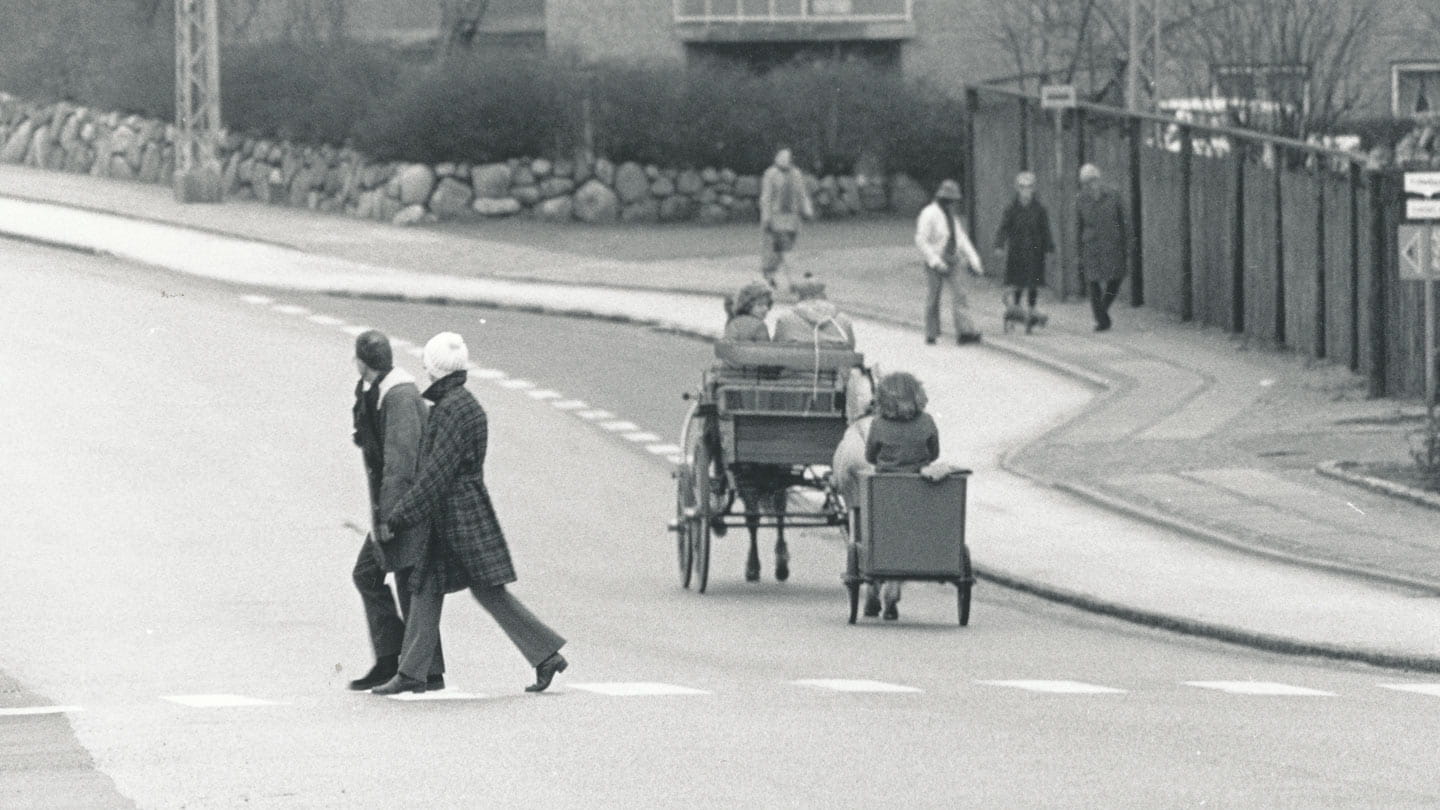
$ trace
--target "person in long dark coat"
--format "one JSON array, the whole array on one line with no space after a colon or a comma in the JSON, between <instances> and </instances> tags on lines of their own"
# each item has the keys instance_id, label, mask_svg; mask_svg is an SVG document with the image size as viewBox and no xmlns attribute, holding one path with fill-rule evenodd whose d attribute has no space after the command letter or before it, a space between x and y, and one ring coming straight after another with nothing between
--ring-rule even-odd
<instances>
[{"instance_id":1,"label":"person in long dark coat","mask_svg":"<svg viewBox=\"0 0 1440 810\"><path fill-rule=\"evenodd\" d=\"M361 597L376 660L369 673L349 683L351 690L368 690L385 683L397 673L405 626L402 617L410 615L411 578L428 542L428 526L420 523L398 534L385 531L385 521L402 494L412 485L416 473L427 409L413 377L403 369L394 367L390 342L384 334L371 329L359 335L355 344L356 366L359 373L354 410L354 440L362 451L370 498L372 529L358 555L351 577ZM444 664L437 634L435 654L427 672L428 689L444 689ZM394 574L400 607L386 582L387 571Z\"/></svg>"},{"instance_id":2,"label":"person in long dark coat","mask_svg":"<svg viewBox=\"0 0 1440 810\"><path fill-rule=\"evenodd\" d=\"M1028 332L1046 319L1036 309L1039 286L1044 286L1046 256L1055 250L1047 211L1035 196L1036 180L1034 173L1026 171L1016 177L1016 196L1005 209L995 240L995 249L1005 260L1004 284L1013 291L1013 304L1007 304L1006 322L1022 318ZM1023 294L1029 310L1019 310Z\"/></svg>"},{"instance_id":3,"label":"person in long dark coat","mask_svg":"<svg viewBox=\"0 0 1440 810\"><path fill-rule=\"evenodd\" d=\"M1129 227L1121 198L1115 191L1104 186L1100 170L1094 164L1087 164L1080 169L1081 190L1077 199L1078 247L1079 272L1086 285L1096 323L1095 331L1105 331L1111 328L1110 308L1118 294L1121 283L1129 272Z\"/></svg>"},{"instance_id":4,"label":"person in long dark coat","mask_svg":"<svg viewBox=\"0 0 1440 810\"><path fill-rule=\"evenodd\" d=\"M384 695L427 690L425 678L435 647L444 595L468 588L536 670L536 681L526 691L542 692L569 664L559 652L565 641L504 588L517 580L508 547L483 479L488 436L485 410L465 387L469 352L458 333L439 333L426 344L422 361L433 382L423 395L434 403L422 440L421 461L414 485L402 496L386 521L392 533L428 521L432 529L425 558L412 577L415 589L397 675L372 692Z\"/></svg>"}]
</instances>

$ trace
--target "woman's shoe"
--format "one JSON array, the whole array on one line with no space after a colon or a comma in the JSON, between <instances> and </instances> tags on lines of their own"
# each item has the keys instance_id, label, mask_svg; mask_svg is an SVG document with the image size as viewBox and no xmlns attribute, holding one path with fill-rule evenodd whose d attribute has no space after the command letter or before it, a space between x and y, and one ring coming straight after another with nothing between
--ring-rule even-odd
<instances>
[{"instance_id":1,"label":"woman's shoe","mask_svg":"<svg viewBox=\"0 0 1440 810\"><path fill-rule=\"evenodd\" d=\"M556 652L536 666L536 683L526 687L527 692L537 693L545 691L551 683L555 675L568 668L568 662L560 653Z\"/></svg>"},{"instance_id":2,"label":"woman's shoe","mask_svg":"<svg viewBox=\"0 0 1440 810\"><path fill-rule=\"evenodd\" d=\"M883 613L883 620L888 621L894 621L898 619L898 605L893 602L885 606Z\"/></svg>"},{"instance_id":3,"label":"woman's shoe","mask_svg":"<svg viewBox=\"0 0 1440 810\"><path fill-rule=\"evenodd\" d=\"M864 616L868 618L878 617L881 612L881 604L878 596L872 588L868 594L864 608Z\"/></svg>"}]
</instances>

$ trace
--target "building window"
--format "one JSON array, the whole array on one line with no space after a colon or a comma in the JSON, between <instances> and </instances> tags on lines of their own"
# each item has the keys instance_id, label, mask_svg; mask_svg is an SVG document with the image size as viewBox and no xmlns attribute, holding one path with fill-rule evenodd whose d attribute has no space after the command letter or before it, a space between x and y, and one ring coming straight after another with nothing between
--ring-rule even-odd
<instances>
[{"instance_id":1,"label":"building window","mask_svg":"<svg viewBox=\"0 0 1440 810\"><path fill-rule=\"evenodd\" d=\"M1391 65L1392 93L1392 114L1398 117L1412 117L1440 112L1440 62L1398 62Z\"/></svg>"}]
</instances>

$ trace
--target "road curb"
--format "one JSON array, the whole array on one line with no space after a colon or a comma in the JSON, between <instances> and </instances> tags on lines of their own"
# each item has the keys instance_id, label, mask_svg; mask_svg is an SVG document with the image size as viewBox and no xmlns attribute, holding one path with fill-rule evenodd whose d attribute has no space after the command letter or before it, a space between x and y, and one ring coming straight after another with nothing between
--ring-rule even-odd
<instances>
[{"instance_id":1,"label":"road curb","mask_svg":"<svg viewBox=\"0 0 1440 810\"><path fill-rule=\"evenodd\" d=\"M1131 623L1189 636L1201 637L1274 653L1367 664L1390 669L1424 672L1440 672L1440 656L1423 656L1391 651L1309 642L1156 612L1142 610L1088 595L1055 587L977 565L975 571L978 578L1006 588L1093 613L1123 620Z\"/></svg>"},{"instance_id":2,"label":"road curb","mask_svg":"<svg viewBox=\"0 0 1440 810\"><path fill-rule=\"evenodd\" d=\"M1383 495L1404 500L1423 507L1440 510L1440 496L1408 486L1347 469L1354 462L1336 461L1325 461L1315 467L1316 472L1329 478L1347 483Z\"/></svg>"}]
</instances>

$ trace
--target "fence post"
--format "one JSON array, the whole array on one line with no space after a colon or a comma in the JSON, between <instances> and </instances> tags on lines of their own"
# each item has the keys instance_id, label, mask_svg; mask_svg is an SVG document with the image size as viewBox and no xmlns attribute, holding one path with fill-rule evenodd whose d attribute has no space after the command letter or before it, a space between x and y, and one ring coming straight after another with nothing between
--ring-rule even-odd
<instances>
[{"instance_id":1,"label":"fence post","mask_svg":"<svg viewBox=\"0 0 1440 810\"><path fill-rule=\"evenodd\" d=\"M1370 357L1370 375L1368 393L1371 398L1385 397L1387 393L1387 341L1386 274L1388 270L1388 248L1385 230L1387 201L1385 176L1378 172L1371 175L1371 214L1369 226L1372 230L1371 270L1367 294L1367 306L1370 312L1370 333L1367 340Z\"/></svg>"},{"instance_id":2,"label":"fence post","mask_svg":"<svg viewBox=\"0 0 1440 810\"><path fill-rule=\"evenodd\" d=\"M977 203L976 198L977 184L975 176L976 148L976 119L979 107L979 90L974 87L967 87L965 93L966 120L965 127L965 164L963 182L966 221L969 229L975 237Z\"/></svg>"},{"instance_id":3,"label":"fence post","mask_svg":"<svg viewBox=\"0 0 1440 810\"><path fill-rule=\"evenodd\" d=\"M1361 364L1360 329L1359 321L1360 311L1360 237L1362 225L1359 221L1359 199L1363 176L1359 164L1352 162L1349 169L1350 191L1350 227L1349 326L1349 366L1352 371L1359 371Z\"/></svg>"},{"instance_id":4,"label":"fence post","mask_svg":"<svg viewBox=\"0 0 1440 810\"><path fill-rule=\"evenodd\" d=\"M1143 120L1135 116L1129 120L1129 167L1131 194L1131 231L1130 235L1131 281L1131 306L1138 307L1144 305L1143 259L1143 185L1141 179L1141 155L1143 132Z\"/></svg>"},{"instance_id":5,"label":"fence post","mask_svg":"<svg viewBox=\"0 0 1440 810\"><path fill-rule=\"evenodd\" d=\"M1023 172L1031 169L1030 146L1030 114L1028 98L1021 98L1017 100L1019 106L1020 120L1021 157L1020 167Z\"/></svg>"},{"instance_id":6,"label":"fence post","mask_svg":"<svg viewBox=\"0 0 1440 810\"><path fill-rule=\"evenodd\" d=\"M1325 194L1327 178L1325 164L1317 161L1315 176L1317 180L1316 186L1317 206L1316 230L1317 260L1315 275L1315 333L1314 354L1317 359L1326 359L1328 352L1328 340L1327 285L1326 198Z\"/></svg>"},{"instance_id":7,"label":"fence post","mask_svg":"<svg viewBox=\"0 0 1440 810\"><path fill-rule=\"evenodd\" d=\"M1232 148L1232 154L1236 156L1235 165L1236 175L1232 254L1232 330L1239 335L1245 333L1245 235L1244 231L1245 217L1245 170L1246 158L1243 145L1238 145Z\"/></svg>"},{"instance_id":8,"label":"fence post","mask_svg":"<svg viewBox=\"0 0 1440 810\"><path fill-rule=\"evenodd\" d=\"M1272 146L1274 156L1272 178L1274 205L1274 237L1275 283L1274 296L1275 318L1274 327L1277 345L1287 345L1284 224L1284 208L1282 174L1289 157L1288 149L1278 146Z\"/></svg>"},{"instance_id":9,"label":"fence post","mask_svg":"<svg viewBox=\"0 0 1440 810\"><path fill-rule=\"evenodd\" d=\"M1193 168L1192 164L1193 146L1191 131L1188 127L1181 126L1181 161L1182 177L1181 218L1184 228L1181 234L1182 273L1181 290L1181 318L1183 322L1191 322L1194 317L1194 300L1193 281L1194 269L1192 252L1193 248L1192 198Z\"/></svg>"}]
</instances>

